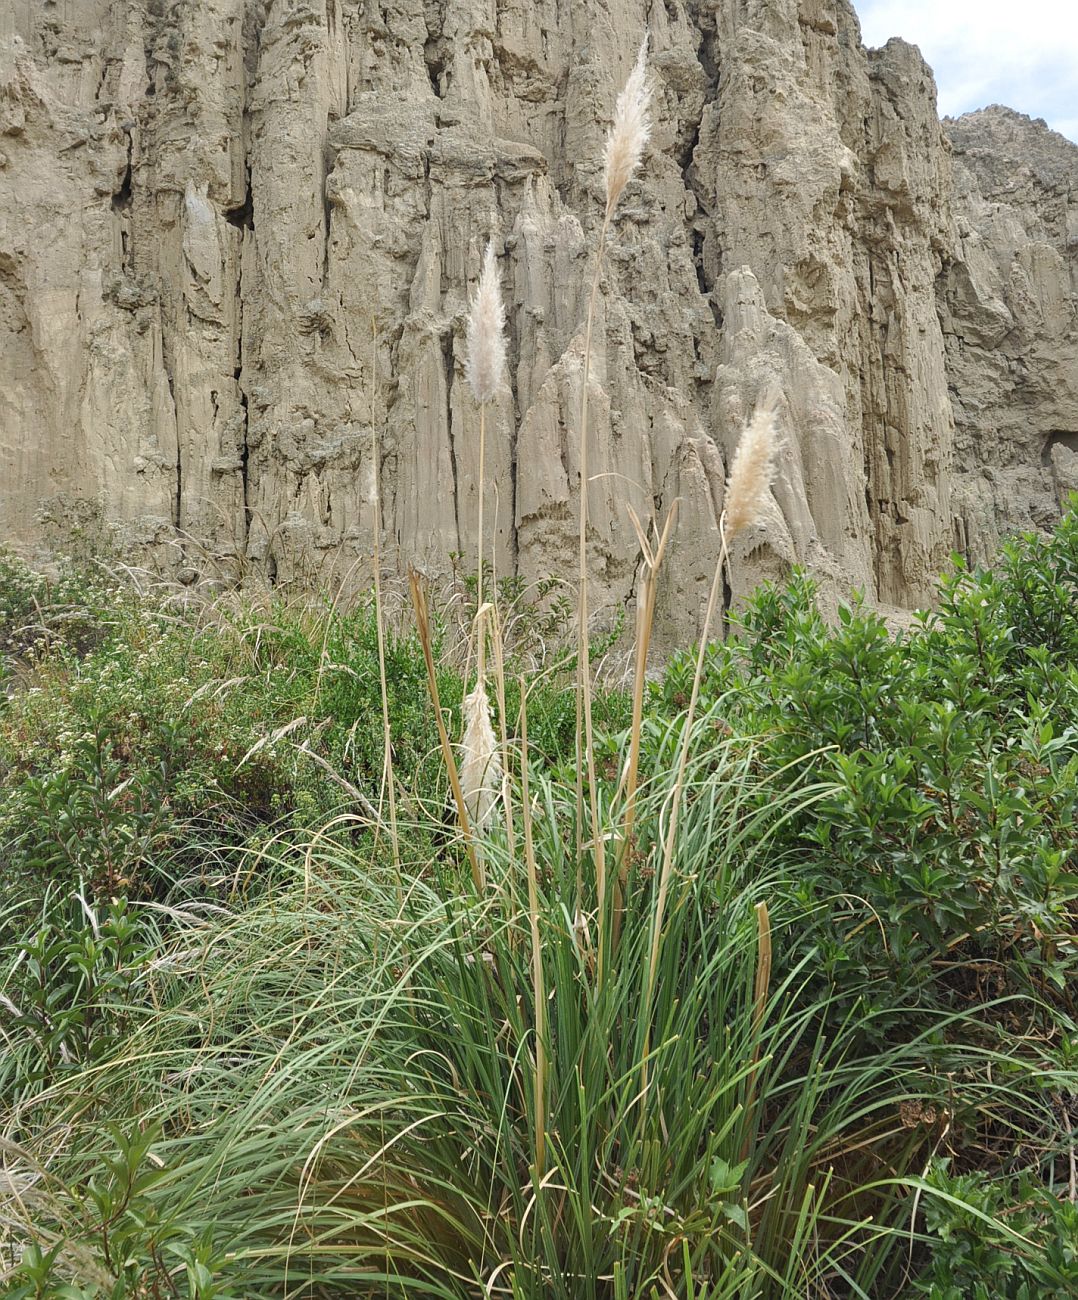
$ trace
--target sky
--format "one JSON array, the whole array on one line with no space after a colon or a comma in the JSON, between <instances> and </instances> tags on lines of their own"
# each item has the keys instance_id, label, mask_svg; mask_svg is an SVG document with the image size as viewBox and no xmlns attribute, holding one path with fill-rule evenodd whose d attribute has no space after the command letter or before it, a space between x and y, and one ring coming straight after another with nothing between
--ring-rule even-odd
<instances>
[{"instance_id":1,"label":"sky","mask_svg":"<svg viewBox=\"0 0 1078 1300\"><path fill-rule=\"evenodd\" d=\"M952 116L993 103L1001 103L1032 117L1043 117L1053 129L1078 142L1078 0L853 0L861 21L864 44L879 48L893 35L918 45L936 75L940 116Z\"/></svg>"}]
</instances>

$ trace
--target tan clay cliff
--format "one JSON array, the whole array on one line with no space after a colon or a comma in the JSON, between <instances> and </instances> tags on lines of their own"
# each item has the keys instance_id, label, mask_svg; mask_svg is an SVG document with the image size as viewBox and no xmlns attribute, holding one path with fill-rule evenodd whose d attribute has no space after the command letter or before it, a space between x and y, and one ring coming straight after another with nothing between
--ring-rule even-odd
<instances>
[{"instance_id":1,"label":"tan clay cliff","mask_svg":"<svg viewBox=\"0 0 1078 1300\"><path fill-rule=\"evenodd\" d=\"M373 516L372 427L382 441L386 558L445 570L454 551L474 561L478 415L462 381L463 315L486 241L493 238L509 315L511 375L488 424L488 555L526 579L573 572L583 317L600 201L602 144L616 95L647 29L656 123L641 175L622 200L602 282L591 403L593 605L610 608L632 596L637 550L627 508L660 515L681 499L660 614L667 639L695 634L717 552L725 467L746 415L765 390L778 392L784 440L771 520L737 545L731 596L796 561L811 566L832 595L860 588L885 607L923 603L953 548L984 560L1007 530L1050 525L1065 491L1078 487L1078 147L1010 110L995 108L940 126L932 75L915 48L899 41L866 52L849 0L5 0L0 18L0 541L34 545L95 528L189 580L204 572L261 574L282 585L367 581Z\"/></svg>"}]
</instances>

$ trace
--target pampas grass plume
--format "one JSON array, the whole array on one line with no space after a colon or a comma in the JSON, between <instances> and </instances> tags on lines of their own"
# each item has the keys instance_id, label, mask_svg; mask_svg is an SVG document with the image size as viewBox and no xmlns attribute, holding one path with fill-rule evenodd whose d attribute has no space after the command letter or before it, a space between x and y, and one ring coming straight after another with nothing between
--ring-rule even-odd
<instances>
[{"instance_id":1,"label":"pampas grass plume","mask_svg":"<svg viewBox=\"0 0 1078 1300\"><path fill-rule=\"evenodd\" d=\"M774 474L775 434L775 410L770 402L759 406L742 436L735 454L726 493L725 528L727 539L731 540L747 527L758 522L766 507Z\"/></svg>"},{"instance_id":2,"label":"pampas grass plume","mask_svg":"<svg viewBox=\"0 0 1078 1300\"><path fill-rule=\"evenodd\" d=\"M607 216L612 213L624 189L639 165L650 133L649 107L650 103L650 91L646 83L647 39L645 35L632 71L616 102L614 120L607 139L604 152L604 169L607 199Z\"/></svg>"},{"instance_id":3,"label":"pampas grass plume","mask_svg":"<svg viewBox=\"0 0 1078 1300\"><path fill-rule=\"evenodd\" d=\"M474 826L481 830L488 824L502 776L498 747L491 721L491 711L484 684L480 679L475 688L463 699L464 730L460 779L468 812Z\"/></svg>"},{"instance_id":4,"label":"pampas grass plume","mask_svg":"<svg viewBox=\"0 0 1078 1300\"><path fill-rule=\"evenodd\" d=\"M466 349L465 376L477 403L482 404L491 401L495 395L506 364L505 313L492 243L488 242L478 286L470 305L466 329Z\"/></svg>"}]
</instances>

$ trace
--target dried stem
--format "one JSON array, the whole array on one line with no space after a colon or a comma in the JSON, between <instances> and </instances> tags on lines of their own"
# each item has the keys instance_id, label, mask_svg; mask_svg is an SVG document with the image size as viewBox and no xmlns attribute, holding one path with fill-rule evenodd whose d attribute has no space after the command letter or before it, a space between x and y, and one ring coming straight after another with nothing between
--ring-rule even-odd
<instances>
[{"instance_id":1,"label":"dried stem","mask_svg":"<svg viewBox=\"0 0 1078 1300\"><path fill-rule=\"evenodd\" d=\"M516 863L516 845L512 795L510 758L507 725L505 685L504 645L500 619L497 606L493 605L490 611L492 622L492 642L495 670L495 689L499 713L499 735L502 753L502 794L505 816L508 853L510 862Z\"/></svg>"},{"instance_id":2,"label":"dried stem","mask_svg":"<svg viewBox=\"0 0 1078 1300\"><path fill-rule=\"evenodd\" d=\"M578 622L578 691L576 748L577 816L577 911L582 904L583 800L584 758L587 764L592 849L596 873L599 941L597 982L600 986L605 978L607 951L607 888L604 834L599 819L594 747L588 625L587 542L589 474L588 459L588 406L595 311L608 231L619 199L640 162L649 134L648 112L650 95L646 83L647 36L643 38L634 67L616 103L614 119L604 150L605 211L599 235L588 306L583 367L580 422L579 595ZM581 712L583 716L585 756L581 754Z\"/></svg>"},{"instance_id":3,"label":"dried stem","mask_svg":"<svg viewBox=\"0 0 1078 1300\"><path fill-rule=\"evenodd\" d=\"M677 500L668 515L655 549L651 548L635 514L630 507L630 514L639 539L644 560L642 600L638 603L630 748L626 784L626 807L621 844L619 871L621 876L626 854L630 851L635 819L644 694L647 666L658 588L658 574L677 515Z\"/></svg>"},{"instance_id":4,"label":"dried stem","mask_svg":"<svg viewBox=\"0 0 1078 1300\"><path fill-rule=\"evenodd\" d=\"M485 478L485 428L486 402L480 404L478 509L478 542L477 611L481 611L483 606L484 562L484 500ZM483 633L481 619L477 617L478 634L482 639ZM478 649L481 674L483 661L482 649Z\"/></svg>"},{"instance_id":5,"label":"dried stem","mask_svg":"<svg viewBox=\"0 0 1078 1300\"><path fill-rule=\"evenodd\" d=\"M752 1023L752 1068L749 1075L746 1103L746 1138L740 1159L747 1159L749 1155L757 1087L757 1080L763 1024L770 984L772 961L772 942L768 906L764 900L756 905L758 940L757 964L754 987L754 997Z\"/></svg>"},{"instance_id":6,"label":"dried stem","mask_svg":"<svg viewBox=\"0 0 1078 1300\"><path fill-rule=\"evenodd\" d=\"M477 610L483 607L484 563L485 422L486 408L496 394L506 363L505 315L492 242L487 242L478 284L469 308L466 331L465 377L480 411L478 507L478 555ZM480 684L482 680L483 656L480 652Z\"/></svg>"},{"instance_id":7,"label":"dried stem","mask_svg":"<svg viewBox=\"0 0 1078 1300\"><path fill-rule=\"evenodd\" d=\"M625 812L618 852L611 948L616 949L620 934L622 907L631 856L635 822L646 671L658 589L658 574L676 518L678 502L674 501L656 545L653 549L634 511L629 507L630 517L637 534L643 558L642 592L637 609L636 644L630 746L625 782Z\"/></svg>"},{"instance_id":8,"label":"dried stem","mask_svg":"<svg viewBox=\"0 0 1078 1300\"><path fill-rule=\"evenodd\" d=\"M691 737L703 674L703 667L727 554L727 543L724 513L720 520L721 549L710 590L698 647L692 690L683 728L683 732L660 871L658 892L649 959L648 979L646 987L645 1007L649 1012L653 993L659 947L672 868L685 777L691 745Z\"/></svg>"},{"instance_id":9,"label":"dried stem","mask_svg":"<svg viewBox=\"0 0 1078 1300\"><path fill-rule=\"evenodd\" d=\"M756 1041L754 1049L754 1060L759 1060L759 1043L770 983L772 960L772 946L769 913L766 901L761 901L756 907L758 934L758 959L754 991L753 1032Z\"/></svg>"},{"instance_id":10,"label":"dried stem","mask_svg":"<svg viewBox=\"0 0 1078 1300\"><path fill-rule=\"evenodd\" d=\"M719 524L721 543L698 646L691 694L685 720L660 872L644 1000L645 1032L641 1063L642 1078L646 1085L647 1061L650 1044L650 1027L647 1023L651 1009L660 943L673 865L673 860L693 728L711 629L731 537L758 519L769 493L773 466L774 436L774 402L769 398L757 411L743 435L736 454L727 493L731 511L735 512L737 528L728 533L726 508L721 514Z\"/></svg>"}]
</instances>

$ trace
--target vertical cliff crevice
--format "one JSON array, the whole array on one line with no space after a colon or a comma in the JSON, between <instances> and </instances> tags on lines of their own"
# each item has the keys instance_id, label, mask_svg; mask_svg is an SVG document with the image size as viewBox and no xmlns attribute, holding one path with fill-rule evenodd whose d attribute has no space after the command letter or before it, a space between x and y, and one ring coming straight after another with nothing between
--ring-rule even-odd
<instances>
[{"instance_id":1,"label":"vertical cliff crevice","mask_svg":"<svg viewBox=\"0 0 1078 1300\"><path fill-rule=\"evenodd\" d=\"M182 556L185 552L187 539L184 535L184 500L183 455L182 442L177 438L175 442L173 523L178 535L179 552ZM177 403L173 375L167 356L163 356L163 369L174 421L177 414Z\"/></svg>"},{"instance_id":2,"label":"vertical cliff crevice","mask_svg":"<svg viewBox=\"0 0 1078 1300\"><path fill-rule=\"evenodd\" d=\"M463 533L461 515L461 472L453 416L453 395L455 375L454 339L452 331L448 330L441 334L438 340L444 376L445 403L444 407L450 479L445 488L450 497L455 537L450 539L455 552L460 553Z\"/></svg>"},{"instance_id":3,"label":"vertical cliff crevice","mask_svg":"<svg viewBox=\"0 0 1078 1300\"><path fill-rule=\"evenodd\" d=\"M128 124L123 127L126 140L126 163L119 186L111 195L111 207L118 225L120 248L119 267L121 274L126 274L131 268L131 236L129 215L132 203L133 165L132 159L133 151L132 126Z\"/></svg>"},{"instance_id":4,"label":"vertical cliff crevice","mask_svg":"<svg viewBox=\"0 0 1078 1300\"><path fill-rule=\"evenodd\" d=\"M251 508L249 478L249 460L250 454L249 431L249 400L242 383L242 369L238 366L233 373L238 390L241 413L240 461L243 513L242 517L244 550L246 550L246 541L250 531L251 515Z\"/></svg>"},{"instance_id":5,"label":"vertical cliff crevice","mask_svg":"<svg viewBox=\"0 0 1078 1300\"><path fill-rule=\"evenodd\" d=\"M245 167L246 175L243 198L240 204L225 208L222 214L225 220L244 237L254 236L254 221L253 198L250 180L250 168L248 159Z\"/></svg>"}]
</instances>

